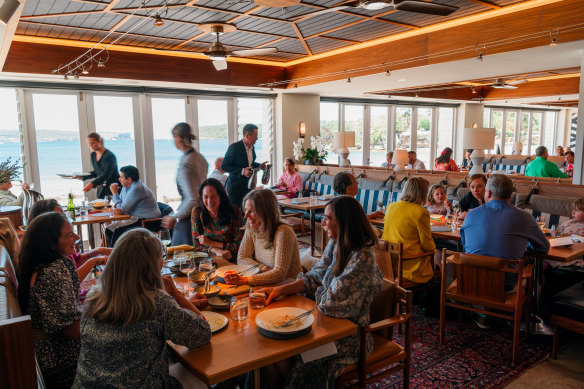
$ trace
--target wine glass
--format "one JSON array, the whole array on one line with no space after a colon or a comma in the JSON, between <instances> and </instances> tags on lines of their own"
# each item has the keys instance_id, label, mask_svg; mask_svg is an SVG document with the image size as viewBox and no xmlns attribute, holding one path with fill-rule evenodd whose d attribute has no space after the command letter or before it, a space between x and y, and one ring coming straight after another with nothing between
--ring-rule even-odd
<instances>
[{"instance_id":1,"label":"wine glass","mask_svg":"<svg viewBox=\"0 0 584 389\"><path fill-rule=\"evenodd\" d=\"M180 271L185 274L187 275L186 297L190 297L191 293L190 288L190 274L194 272L195 270L195 265L193 259L189 258L187 258L183 251L180 266Z\"/></svg>"},{"instance_id":2,"label":"wine glass","mask_svg":"<svg viewBox=\"0 0 584 389\"><path fill-rule=\"evenodd\" d=\"M109 208L108 209L108 216L111 216L112 212L112 203L111 205L112 196L108 195L107 194L104 198L104 201L105 207Z\"/></svg>"},{"instance_id":3,"label":"wine glass","mask_svg":"<svg viewBox=\"0 0 584 389\"><path fill-rule=\"evenodd\" d=\"M161 229L160 232L160 239L162 244L165 248L166 249L171 243L171 239L170 230L166 229Z\"/></svg>"}]
</instances>

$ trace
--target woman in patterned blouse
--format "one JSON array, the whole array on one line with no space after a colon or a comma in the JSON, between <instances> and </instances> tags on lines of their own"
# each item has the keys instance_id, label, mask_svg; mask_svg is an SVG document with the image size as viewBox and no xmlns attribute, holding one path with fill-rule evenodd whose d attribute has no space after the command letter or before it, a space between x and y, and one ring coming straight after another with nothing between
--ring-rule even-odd
<instances>
[{"instance_id":1,"label":"woman in patterned blouse","mask_svg":"<svg viewBox=\"0 0 584 389\"><path fill-rule=\"evenodd\" d=\"M63 214L51 212L37 217L30 223L24 236L18 263L17 276L19 285L17 295L22 314L31 316L35 353L39 363L45 383L50 388L70 388L74 379L80 347L80 337L79 323L81 312L79 300L79 279L73 263L68 257L75 252L75 243L79 236L74 233L72 226Z\"/></svg>"},{"instance_id":2,"label":"woman in patterned blouse","mask_svg":"<svg viewBox=\"0 0 584 389\"><path fill-rule=\"evenodd\" d=\"M316 305L319 311L332 317L349 319L362 328L369 324L369 313L370 305L374 297L381 289L383 276L376 263L373 247L377 237L366 217L364 210L356 199L348 196L339 196L330 201L325 208L323 226L327 231L330 240L321 259L314 268L292 283L272 288L264 288L268 296L267 304L281 296L300 293L316 300ZM359 350L359 335L355 334L334 342L337 353L304 364L299 356L271 366L265 369L267 383L271 387L302 388L315 388L334 387L335 380L346 366L357 362ZM367 351L372 351L373 339L368 334Z\"/></svg>"},{"instance_id":3,"label":"woman in patterned blouse","mask_svg":"<svg viewBox=\"0 0 584 389\"><path fill-rule=\"evenodd\" d=\"M441 154L435 161L435 165L434 170L447 171L453 171L457 172L460 170L455 161L451 158L453 151L451 148L447 147L441 152Z\"/></svg>"},{"instance_id":4,"label":"woman in patterned blouse","mask_svg":"<svg viewBox=\"0 0 584 389\"><path fill-rule=\"evenodd\" d=\"M81 346L74 388L122 387L143 388L162 388L175 387L178 383L169 377L169 372L166 341L192 348L208 344L211 337L210 327L195 306L179 292L170 277L161 277L160 272L162 265L162 246L158 238L146 229L139 228L125 232L117 242L102 275L100 284L93 288L87 297L81 322Z\"/></svg>"},{"instance_id":5,"label":"woman in patterned blouse","mask_svg":"<svg viewBox=\"0 0 584 389\"><path fill-rule=\"evenodd\" d=\"M192 213L192 230L193 244L197 249L222 258L226 260L225 263L218 263L219 266L226 265L234 261L237 255L243 235L241 228L244 224L241 211L237 206L232 205L226 192L222 184L217 179L209 178L202 183L199 189L199 204L194 207Z\"/></svg>"}]
</instances>

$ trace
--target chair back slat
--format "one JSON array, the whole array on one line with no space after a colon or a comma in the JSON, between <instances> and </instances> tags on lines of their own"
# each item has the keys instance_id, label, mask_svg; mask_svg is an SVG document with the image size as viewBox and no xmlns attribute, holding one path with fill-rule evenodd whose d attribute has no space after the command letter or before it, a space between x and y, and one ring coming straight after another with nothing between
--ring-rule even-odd
<instances>
[{"instance_id":1,"label":"chair back slat","mask_svg":"<svg viewBox=\"0 0 584 389\"><path fill-rule=\"evenodd\" d=\"M380 239L374 247L374 251L376 259L376 263L382 272L384 278L390 281L394 281L396 272L394 272L393 265L390 252L388 248L388 243L385 241Z\"/></svg>"},{"instance_id":2,"label":"chair back slat","mask_svg":"<svg viewBox=\"0 0 584 389\"><path fill-rule=\"evenodd\" d=\"M505 273L501 271L465 265L457 265L457 293L461 295L488 300L495 302L503 303L505 300L504 286L505 282Z\"/></svg>"},{"instance_id":3,"label":"chair back slat","mask_svg":"<svg viewBox=\"0 0 584 389\"><path fill-rule=\"evenodd\" d=\"M388 280L384 279L381 291L377 294L371 303L370 308L370 323L377 322L393 316L396 314L396 306L397 306L395 290L395 284ZM382 329L377 334L391 340L393 331L389 328Z\"/></svg>"}]
</instances>

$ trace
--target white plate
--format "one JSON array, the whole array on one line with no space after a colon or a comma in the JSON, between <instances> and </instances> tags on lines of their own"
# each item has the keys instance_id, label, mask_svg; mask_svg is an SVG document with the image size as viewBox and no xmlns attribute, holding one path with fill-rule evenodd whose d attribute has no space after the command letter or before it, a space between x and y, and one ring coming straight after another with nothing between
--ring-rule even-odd
<instances>
[{"instance_id":1,"label":"white plate","mask_svg":"<svg viewBox=\"0 0 584 389\"><path fill-rule=\"evenodd\" d=\"M225 272L230 270L234 271L238 273L248 269L254 265L227 265L229 266L224 266L219 268L216 270L217 276L223 278ZM244 276L254 275L255 274L259 273L259 267L257 267L245 273Z\"/></svg>"},{"instance_id":2,"label":"white plate","mask_svg":"<svg viewBox=\"0 0 584 389\"><path fill-rule=\"evenodd\" d=\"M228 325L228 321L227 317L221 314L211 311L203 311L202 314L210 324L210 328L213 334L223 329Z\"/></svg>"},{"instance_id":3,"label":"white plate","mask_svg":"<svg viewBox=\"0 0 584 389\"><path fill-rule=\"evenodd\" d=\"M277 333L293 333L301 331L311 326L314 322L314 318L313 314L298 320L298 321L289 327L281 328L275 327L278 325L306 312L306 310L304 309L292 307L282 307L280 308L267 309L258 313L255 320L257 326L269 331Z\"/></svg>"},{"instance_id":4,"label":"white plate","mask_svg":"<svg viewBox=\"0 0 584 389\"><path fill-rule=\"evenodd\" d=\"M447 226L431 226L431 231L434 232L447 232L452 231L452 228Z\"/></svg>"}]
</instances>

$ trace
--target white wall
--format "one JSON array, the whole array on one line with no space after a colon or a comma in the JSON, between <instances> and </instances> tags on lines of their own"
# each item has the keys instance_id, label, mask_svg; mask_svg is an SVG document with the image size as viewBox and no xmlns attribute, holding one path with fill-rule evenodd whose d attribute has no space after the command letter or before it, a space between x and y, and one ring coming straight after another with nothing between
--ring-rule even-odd
<instances>
[{"instance_id":1,"label":"white wall","mask_svg":"<svg viewBox=\"0 0 584 389\"><path fill-rule=\"evenodd\" d=\"M276 154L274 177L276 181L282 173L284 157L294 157L292 143L298 139L299 135L299 122L304 122L306 126L306 134L305 147L309 147L311 136L318 136L320 133L320 95L288 94L279 94L275 102L276 112L275 146Z\"/></svg>"},{"instance_id":2,"label":"white wall","mask_svg":"<svg viewBox=\"0 0 584 389\"><path fill-rule=\"evenodd\" d=\"M453 159L458 162L464 158L463 140L461 135L464 128L471 128L475 122L479 127L483 127L483 117L484 105L479 103L462 103L457 110L457 126L455 130L455 147ZM442 150L437 150L438 154Z\"/></svg>"}]
</instances>

